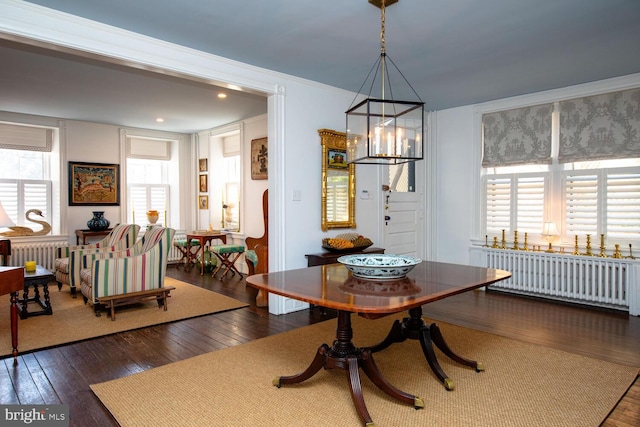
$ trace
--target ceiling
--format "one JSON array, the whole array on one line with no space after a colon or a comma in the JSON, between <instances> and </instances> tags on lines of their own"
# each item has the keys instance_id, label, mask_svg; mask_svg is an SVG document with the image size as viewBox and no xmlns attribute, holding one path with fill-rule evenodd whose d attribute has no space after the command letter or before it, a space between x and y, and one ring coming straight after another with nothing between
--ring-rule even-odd
<instances>
[{"instance_id":1,"label":"ceiling","mask_svg":"<svg viewBox=\"0 0 640 427\"><path fill-rule=\"evenodd\" d=\"M386 45L388 54L431 111L563 87L640 72L640 0L402 0L386 9ZM357 92L380 53L380 10L364 0L271 0L267 1L215 0L158 1L154 0L30 0L39 5L246 63ZM0 110L13 111L155 129L190 132L206 129L266 112L266 99L243 92L230 93L226 100L216 99L217 88L210 85L31 48L25 50L13 43L0 42ZM156 116L166 117L163 125L153 122Z\"/></svg>"}]
</instances>

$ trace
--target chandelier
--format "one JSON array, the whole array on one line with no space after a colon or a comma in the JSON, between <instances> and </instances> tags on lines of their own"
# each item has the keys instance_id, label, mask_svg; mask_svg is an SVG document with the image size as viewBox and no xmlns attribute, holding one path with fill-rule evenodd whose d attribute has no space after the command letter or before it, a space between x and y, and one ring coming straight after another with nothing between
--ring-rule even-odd
<instances>
[{"instance_id":1,"label":"chandelier","mask_svg":"<svg viewBox=\"0 0 640 427\"><path fill-rule=\"evenodd\" d=\"M346 113L347 159L348 163L367 164L400 164L423 159L424 113L424 104L413 88L386 52L385 29L385 6L394 4L399 0L368 0L372 4L381 9L381 30L380 34L381 50L380 56L374 64ZM404 90L410 89L407 94L418 99L411 101L395 100L390 79L398 77ZM365 99L354 105L365 94L361 91L368 86L369 91Z\"/></svg>"}]
</instances>

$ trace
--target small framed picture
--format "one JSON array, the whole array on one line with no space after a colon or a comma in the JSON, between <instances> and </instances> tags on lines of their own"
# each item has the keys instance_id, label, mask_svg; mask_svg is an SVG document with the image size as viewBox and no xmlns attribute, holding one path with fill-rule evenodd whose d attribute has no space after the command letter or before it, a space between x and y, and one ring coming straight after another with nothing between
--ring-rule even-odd
<instances>
[{"instance_id":1,"label":"small framed picture","mask_svg":"<svg viewBox=\"0 0 640 427\"><path fill-rule=\"evenodd\" d=\"M328 160L327 158L329 168L344 169L348 168L348 164L346 160L346 150L329 149L328 152Z\"/></svg>"},{"instance_id":2,"label":"small framed picture","mask_svg":"<svg viewBox=\"0 0 640 427\"><path fill-rule=\"evenodd\" d=\"M261 138L259 139L255 139L251 141L251 179L256 180L264 180L268 179L268 142L267 138Z\"/></svg>"},{"instance_id":3,"label":"small framed picture","mask_svg":"<svg viewBox=\"0 0 640 427\"><path fill-rule=\"evenodd\" d=\"M199 159L199 171L202 172L207 172L208 170L208 159L204 158L203 159Z\"/></svg>"},{"instance_id":4,"label":"small framed picture","mask_svg":"<svg viewBox=\"0 0 640 427\"><path fill-rule=\"evenodd\" d=\"M202 174L200 175L199 176L199 191L204 193L208 191L208 177L206 174Z\"/></svg>"},{"instance_id":5,"label":"small framed picture","mask_svg":"<svg viewBox=\"0 0 640 427\"><path fill-rule=\"evenodd\" d=\"M199 209L208 209L208 196L204 195L200 195L198 198L198 201Z\"/></svg>"}]
</instances>

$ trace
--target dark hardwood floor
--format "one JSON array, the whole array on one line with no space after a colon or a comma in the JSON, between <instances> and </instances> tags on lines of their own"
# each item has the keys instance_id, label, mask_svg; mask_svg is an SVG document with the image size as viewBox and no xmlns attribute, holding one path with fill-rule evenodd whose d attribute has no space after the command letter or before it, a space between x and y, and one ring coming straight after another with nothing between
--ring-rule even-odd
<instances>
[{"instance_id":1,"label":"dark hardwood floor","mask_svg":"<svg viewBox=\"0 0 640 427\"><path fill-rule=\"evenodd\" d=\"M225 348L336 317L330 310L324 316L318 308L280 316L270 315L266 309L252 306L245 308L132 331L21 355L18 366L14 368L12 358L3 358L0 370L0 404L68 404L70 408L70 425L82 427L118 425L89 389L90 384L118 378L208 352ZM491 292L470 292L427 305L424 309L426 317L613 362L640 367L640 317L631 317L623 313L572 306ZM221 282L207 275L201 277L198 271L185 272L170 265L168 272L170 276L249 303L254 293L244 285L244 279L232 278ZM640 425L640 380L638 378L603 425L609 427L635 427Z\"/></svg>"}]
</instances>

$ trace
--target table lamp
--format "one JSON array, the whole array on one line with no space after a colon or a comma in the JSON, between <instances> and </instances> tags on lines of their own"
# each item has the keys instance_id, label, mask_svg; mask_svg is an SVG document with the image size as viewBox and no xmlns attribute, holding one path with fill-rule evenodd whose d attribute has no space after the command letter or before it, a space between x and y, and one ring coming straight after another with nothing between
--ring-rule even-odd
<instances>
[{"instance_id":1,"label":"table lamp","mask_svg":"<svg viewBox=\"0 0 640 427\"><path fill-rule=\"evenodd\" d=\"M547 248L546 252L550 253L554 252L552 248L552 242L559 234L558 230L554 222L546 222L543 224L542 237L549 242L548 250Z\"/></svg>"},{"instance_id":2,"label":"table lamp","mask_svg":"<svg viewBox=\"0 0 640 427\"><path fill-rule=\"evenodd\" d=\"M0 204L0 228L5 228L10 227L15 225L14 221L10 218L3 207L1 201Z\"/></svg>"}]
</instances>

